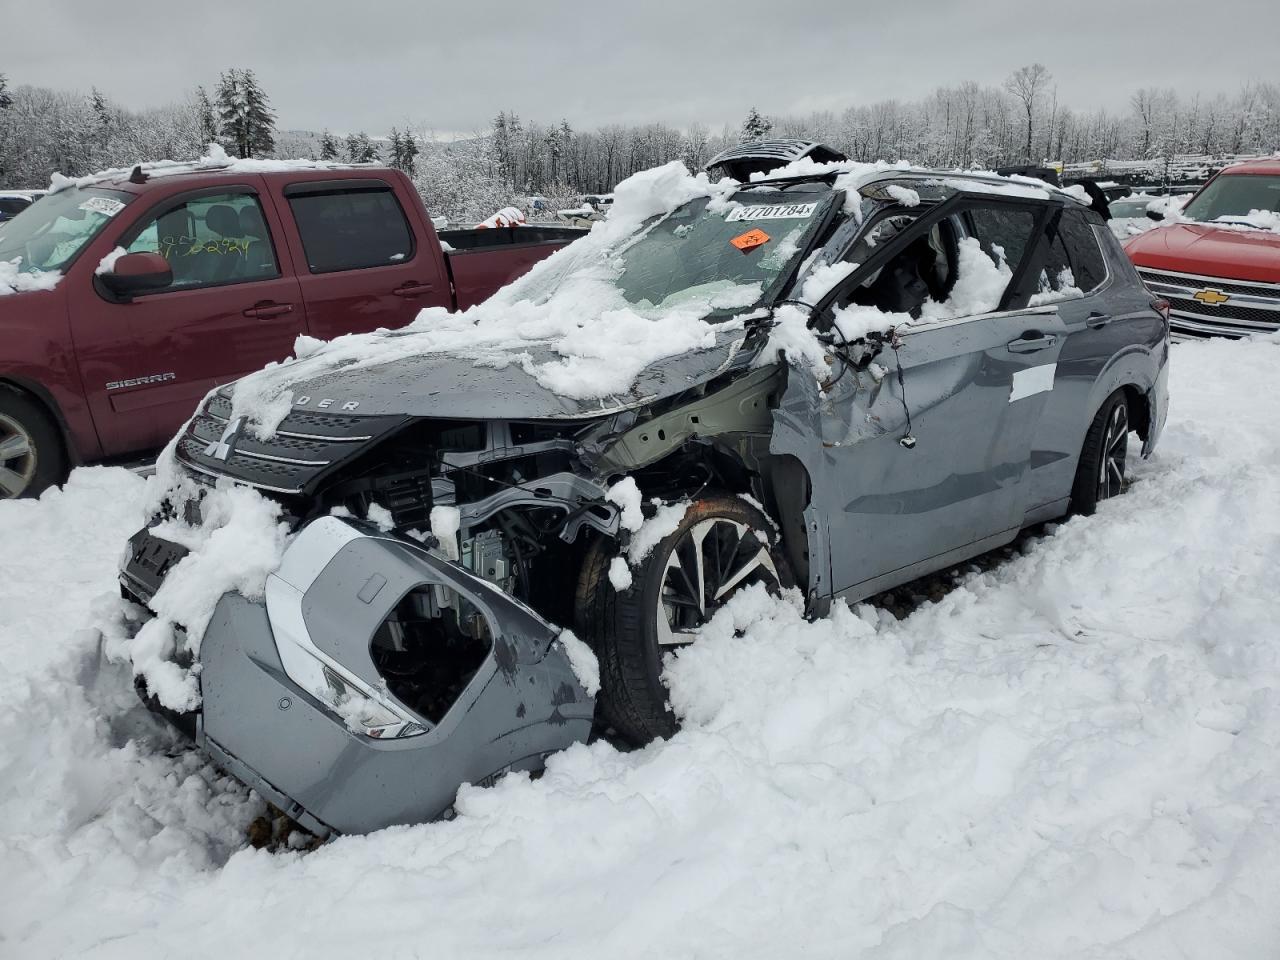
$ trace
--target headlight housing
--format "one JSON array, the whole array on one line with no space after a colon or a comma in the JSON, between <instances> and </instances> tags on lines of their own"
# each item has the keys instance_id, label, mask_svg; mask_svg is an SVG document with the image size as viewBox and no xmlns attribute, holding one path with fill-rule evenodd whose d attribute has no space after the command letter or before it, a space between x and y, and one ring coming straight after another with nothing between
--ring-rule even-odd
<instances>
[{"instance_id":1,"label":"headlight housing","mask_svg":"<svg viewBox=\"0 0 1280 960\"><path fill-rule=\"evenodd\" d=\"M426 722L395 702L388 690L369 685L315 646L305 625L301 607L303 592L281 576L283 569L268 577L266 587L267 610L275 643L285 674L295 683L325 705L355 733L375 739L397 739L421 735L428 730Z\"/></svg>"}]
</instances>

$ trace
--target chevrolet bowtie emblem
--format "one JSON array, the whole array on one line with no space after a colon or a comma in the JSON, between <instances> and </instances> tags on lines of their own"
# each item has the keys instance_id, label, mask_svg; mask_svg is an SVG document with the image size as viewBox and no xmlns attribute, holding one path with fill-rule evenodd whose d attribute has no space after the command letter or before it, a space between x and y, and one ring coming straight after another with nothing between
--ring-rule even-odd
<instances>
[{"instance_id":1,"label":"chevrolet bowtie emblem","mask_svg":"<svg viewBox=\"0 0 1280 960\"><path fill-rule=\"evenodd\" d=\"M1207 288L1199 291L1193 295L1193 299L1203 304L1216 306L1225 303L1230 300L1230 296L1217 289Z\"/></svg>"},{"instance_id":2,"label":"chevrolet bowtie emblem","mask_svg":"<svg viewBox=\"0 0 1280 960\"><path fill-rule=\"evenodd\" d=\"M234 447L241 427L243 423L243 416L232 421L227 425L218 441L210 442L204 450L204 455L226 462L234 451Z\"/></svg>"}]
</instances>

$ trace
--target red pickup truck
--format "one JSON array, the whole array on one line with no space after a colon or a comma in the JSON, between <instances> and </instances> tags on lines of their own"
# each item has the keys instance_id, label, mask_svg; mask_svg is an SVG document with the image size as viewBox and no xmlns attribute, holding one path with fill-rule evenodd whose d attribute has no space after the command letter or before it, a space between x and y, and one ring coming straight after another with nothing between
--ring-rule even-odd
<instances>
[{"instance_id":1,"label":"red pickup truck","mask_svg":"<svg viewBox=\"0 0 1280 960\"><path fill-rule=\"evenodd\" d=\"M1125 241L1124 248L1150 290L1170 302L1171 332L1175 338L1226 336L1235 338L1280 330L1280 158L1242 163L1224 169L1202 187L1171 221Z\"/></svg>"},{"instance_id":2,"label":"red pickup truck","mask_svg":"<svg viewBox=\"0 0 1280 960\"><path fill-rule=\"evenodd\" d=\"M289 356L299 333L321 338L407 324L426 306L462 309L477 303L582 232L564 227L436 231L408 177L395 170L272 161L185 164L155 164L68 182L0 227L0 498L36 494L79 463L138 457L166 443L209 389Z\"/></svg>"}]
</instances>

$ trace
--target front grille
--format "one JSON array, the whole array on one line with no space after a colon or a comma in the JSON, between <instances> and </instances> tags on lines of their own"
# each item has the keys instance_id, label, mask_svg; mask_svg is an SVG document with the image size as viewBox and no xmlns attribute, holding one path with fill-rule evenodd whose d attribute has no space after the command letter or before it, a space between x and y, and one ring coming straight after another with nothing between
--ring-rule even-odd
<instances>
[{"instance_id":1,"label":"front grille","mask_svg":"<svg viewBox=\"0 0 1280 960\"><path fill-rule=\"evenodd\" d=\"M406 419L398 416L355 416L294 411L284 418L274 435L265 439L255 436L247 425L234 432L224 441L232 415L231 401L219 393L192 420L177 446L177 459L195 473L215 477L223 476L270 491L288 494L303 493L309 485L336 463L347 460L368 443L395 430Z\"/></svg>"},{"instance_id":2,"label":"front grille","mask_svg":"<svg viewBox=\"0 0 1280 960\"><path fill-rule=\"evenodd\" d=\"M1274 299L1280 304L1280 284L1254 284L1195 275L1169 272L1159 272L1149 269L1139 268L1138 272L1145 283L1150 287L1158 286L1183 289L1192 292L1208 287L1219 290L1225 293Z\"/></svg>"},{"instance_id":3,"label":"front grille","mask_svg":"<svg viewBox=\"0 0 1280 960\"><path fill-rule=\"evenodd\" d=\"M1234 321L1240 321L1239 326L1257 326L1259 332L1269 332L1280 328L1280 311L1235 306L1230 303L1216 307L1203 305L1194 300L1181 298L1167 297L1173 312L1181 314L1188 314L1205 322L1213 322L1219 319Z\"/></svg>"},{"instance_id":4,"label":"front grille","mask_svg":"<svg viewBox=\"0 0 1280 960\"><path fill-rule=\"evenodd\" d=\"M1168 299L1171 309L1171 331L1184 337L1201 337L1222 336L1238 338L1280 330L1280 285L1250 283L1148 269L1139 269L1140 275L1151 293ZM1195 299L1194 294L1206 290L1218 291L1232 298L1222 304L1204 303Z\"/></svg>"}]
</instances>

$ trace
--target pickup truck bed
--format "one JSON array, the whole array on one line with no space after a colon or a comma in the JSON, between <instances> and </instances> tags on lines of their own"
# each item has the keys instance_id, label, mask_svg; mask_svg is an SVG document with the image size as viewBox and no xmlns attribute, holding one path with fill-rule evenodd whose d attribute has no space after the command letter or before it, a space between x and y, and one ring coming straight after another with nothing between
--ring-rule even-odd
<instances>
[{"instance_id":1,"label":"pickup truck bed","mask_svg":"<svg viewBox=\"0 0 1280 960\"><path fill-rule=\"evenodd\" d=\"M547 255L546 245L564 245L584 234L583 229L551 226L521 226L483 229L455 229L439 231L438 236L444 247L457 303L457 309L465 309L487 299L494 289L503 285L513 276L512 269L522 273Z\"/></svg>"}]
</instances>

